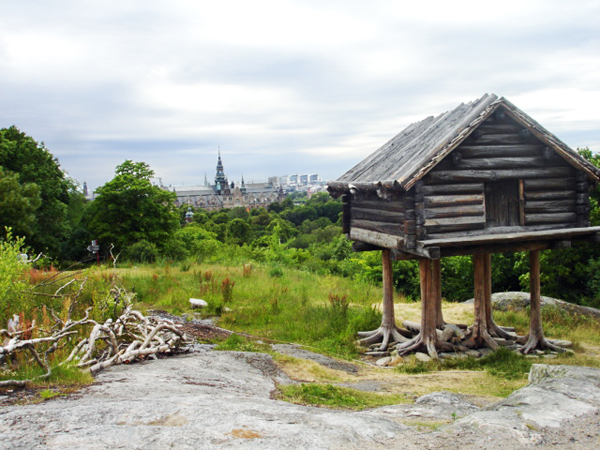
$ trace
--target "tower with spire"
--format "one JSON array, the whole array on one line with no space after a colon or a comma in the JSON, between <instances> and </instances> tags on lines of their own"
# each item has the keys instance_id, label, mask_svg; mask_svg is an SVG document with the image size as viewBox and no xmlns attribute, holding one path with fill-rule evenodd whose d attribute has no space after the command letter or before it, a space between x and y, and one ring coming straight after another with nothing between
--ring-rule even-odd
<instances>
[{"instance_id":1,"label":"tower with spire","mask_svg":"<svg viewBox=\"0 0 600 450\"><path fill-rule=\"evenodd\" d=\"M215 183L217 194L228 194L230 189L229 188L227 177L225 176L224 169L220 153L220 147L218 153L218 160L216 170Z\"/></svg>"}]
</instances>

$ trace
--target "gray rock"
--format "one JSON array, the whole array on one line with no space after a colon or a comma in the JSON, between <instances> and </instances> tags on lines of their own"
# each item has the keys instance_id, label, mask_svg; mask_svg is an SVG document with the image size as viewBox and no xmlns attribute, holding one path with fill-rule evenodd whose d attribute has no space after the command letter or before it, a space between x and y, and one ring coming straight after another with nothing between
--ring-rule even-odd
<instances>
[{"instance_id":1,"label":"gray rock","mask_svg":"<svg viewBox=\"0 0 600 450\"><path fill-rule=\"evenodd\" d=\"M551 344L552 343L557 346L564 348L571 348L573 347L573 343L571 341L565 340L561 340L555 339L557 340L551 340Z\"/></svg>"},{"instance_id":2,"label":"gray rock","mask_svg":"<svg viewBox=\"0 0 600 450\"><path fill-rule=\"evenodd\" d=\"M432 358L428 355L424 353L420 352L416 352L415 355L416 359L423 362L428 362L432 360Z\"/></svg>"},{"instance_id":3,"label":"gray rock","mask_svg":"<svg viewBox=\"0 0 600 450\"><path fill-rule=\"evenodd\" d=\"M273 344L272 349L278 352L289 356L311 360L335 370L341 370L353 374L358 373L358 367L354 364L328 357L324 355L312 352L302 348L298 345L288 344ZM382 355L387 355L387 352L383 352Z\"/></svg>"},{"instance_id":4,"label":"gray rock","mask_svg":"<svg viewBox=\"0 0 600 450\"><path fill-rule=\"evenodd\" d=\"M192 309L204 308L208 306L208 304L205 300L193 298L190 298L189 301L191 305Z\"/></svg>"},{"instance_id":5,"label":"gray rock","mask_svg":"<svg viewBox=\"0 0 600 450\"><path fill-rule=\"evenodd\" d=\"M597 449L599 435L598 416L600 405L600 369L565 366L533 365L530 376L530 384L493 405L480 409L469 401L468 397L447 392L438 392L421 397L412 405L396 405L357 412L310 407L272 400L277 384L292 383L267 354L236 352L204 352L136 364L116 366L100 373L95 384L67 397L60 397L38 404L0 408L0 450L81 450L130 449L161 450L167 448L179 450L206 449L333 449L400 449L406 450L441 449L515 449L543 443L539 448ZM433 432L423 433L402 423L417 420L453 422ZM375 381L363 380L371 389L384 388Z\"/></svg>"},{"instance_id":6,"label":"gray rock","mask_svg":"<svg viewBox=\"0 0 600 450\"><path fill-rule=\"evenodd\" d=\"M495 309L503 311L514 309L525 309L530 303L530 294L525 292L503 292L501 293L494 293L492 296L493 305ZM595 318L600 320L600 309L582 306L545 296L540 296L540 302L542 307L551 306L558 307L572 313L580 314L589 317ZM474 303L473 298L463 303Z\"/></svg>"},{"instance_id":7,"label":"gray rock","mask_svg":"<svg viewBox=\"0 0 600 450\"><path fill-rule=\"evenodd\" d=\"M385 357L377 360L375 364L381 367L389 365L392 359L391 357Z\"/></svg>"}]
</instances>

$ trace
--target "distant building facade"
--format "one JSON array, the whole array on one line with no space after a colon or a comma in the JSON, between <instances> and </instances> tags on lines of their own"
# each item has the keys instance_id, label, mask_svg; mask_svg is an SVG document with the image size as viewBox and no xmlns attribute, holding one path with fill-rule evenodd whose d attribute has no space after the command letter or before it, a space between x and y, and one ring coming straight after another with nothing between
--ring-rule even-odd
<instances>
[{"instance_id":1,"label":"distant building facade","mask_svg":"<svg viewBox=\"0 0 600 450\"><path fill-rule=\"evenodd\" d=\"M201 208L211 211L227 208L242 207L248 210L255 208L266 207L272 203L284 201L285 193L282 187L275 184L273 179L266 183L245 183L243 176L240 184L236 186L234 182L229 182L225 174L223 163L219 152L214 184L209 184L205 176L205 182L203 186L170 186L164 188L177 194L176 202L177 206L186 204L197 208Z\"/></svg>"}]
</instances>

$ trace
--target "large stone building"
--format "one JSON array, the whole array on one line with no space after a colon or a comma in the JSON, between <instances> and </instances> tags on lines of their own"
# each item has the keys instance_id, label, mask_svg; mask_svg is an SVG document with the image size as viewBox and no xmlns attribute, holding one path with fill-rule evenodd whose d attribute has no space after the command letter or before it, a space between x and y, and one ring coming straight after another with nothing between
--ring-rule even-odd
<instances>
[{"instance_id":1,"label":"large stone building","mask_svg":"<svg viewBox=\"0 0 600 450\"><path fill-rule=\"evenodd\" d=\"M171 186L164 188L177 194L176 204L180 206L186 204L197 208L201 208L212 211L224 208L244 207L248 210L253 208L266 207L274 202L279 202L285 199L285 193L281 186L277 187L271 183L245 183L243 176L240 184L236 186L234 182L229 182L225 174L223 163L219 152L214 184L209 184L205 176L205 183L201 186Z\"/></svg>"}]
</instances>

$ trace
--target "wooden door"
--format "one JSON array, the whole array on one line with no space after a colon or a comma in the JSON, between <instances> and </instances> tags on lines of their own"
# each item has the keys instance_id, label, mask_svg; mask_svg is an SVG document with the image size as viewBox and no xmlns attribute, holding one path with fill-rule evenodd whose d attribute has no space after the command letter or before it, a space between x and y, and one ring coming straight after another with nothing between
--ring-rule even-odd
<instances>
[{"instance_id":1,"label":"wooden door","mask_svg":"<svg viewBox=\"0 0 600 450\"><path fill-rule=\"evenodd\" d=\"M486 222L486 228L513 226L520 226L519 191L519 184L518 180L505 180L485 183L485 200Z\"/></svg>"}]
</instances>

